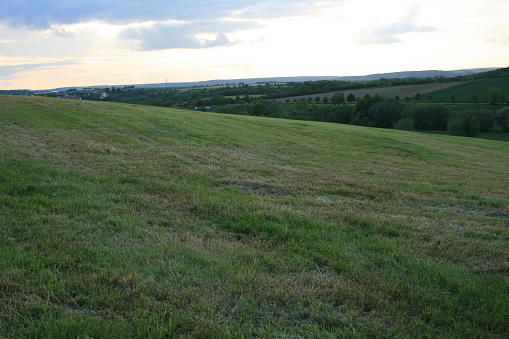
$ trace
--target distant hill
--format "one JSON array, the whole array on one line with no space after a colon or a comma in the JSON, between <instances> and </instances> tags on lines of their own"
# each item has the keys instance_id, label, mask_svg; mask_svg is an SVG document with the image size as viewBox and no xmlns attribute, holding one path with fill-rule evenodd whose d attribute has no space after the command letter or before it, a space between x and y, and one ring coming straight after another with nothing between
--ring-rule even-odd
<instances>
[{"instance_id":1,"label":"distant hill","mask_svg":"<svg viewBox=\"0 0 509 339\"><path fill-rule=\"evenodd\" d=\"M335 80L352 81L366 81L377 80L383 78L393 79L398 78L422 78L442 76L447 78L460 76L471 75L483 72L492 71L499 68L477 68L473 69L469 69L446 71L436 70L414 71L394 72L390 73L386 73L374 74L362 76L352 76L340 77Z\"/></svg>"},{"instance_id":2,"label":"distant hill","mask_svg":"<svg viewBox=\"0 0 509 339\"><path fill-rule=\"evenodd\" d=\"M447 71L435 70L413 71L409 71L375 74L359 76L307 76L285 77L247 78L249 79L232 79L226 80L222 79L194 82L172 83L150 84L135 84L135 88L173 87L209 86L231 84L236 84L240 83L251 84L271 82L302 82L307 81L330 80L353 81L366 81L377 80L381 78L412 78L410 77L420 78L440 76L447 77L452 77L475 74L494 70L498 68L477 68L475 69L470 69Z\"/></svg>"},{"instance_id":3,"label":"distant hill","mask_svg":"<svg viewBox=\"0 0 509 339\"><path fill-rule=\"evenodd\" d=\"M283 77L266 77L238 79L220 79L203 81L189 82L172 82L145 84L111 85L85 86L88 88L95 87L100 88L116 86L116 87L133 86L136 88L157 88L180 87L207 86L234 84L244 83L245 84L251 84L273 82L299 82L325 80L358 81L366 81L377 80L381 78L409 78L413 77L418 78L441 76L449 78L458 76L471 75L483 72L492 71L498 69L497 66L492 68L480 68L446 71L438 70L408 71L385 73L357 76L305 76ZM77 87L63 87L46 91L64 91L68 89Z\"/></svg>"}]
</instances>

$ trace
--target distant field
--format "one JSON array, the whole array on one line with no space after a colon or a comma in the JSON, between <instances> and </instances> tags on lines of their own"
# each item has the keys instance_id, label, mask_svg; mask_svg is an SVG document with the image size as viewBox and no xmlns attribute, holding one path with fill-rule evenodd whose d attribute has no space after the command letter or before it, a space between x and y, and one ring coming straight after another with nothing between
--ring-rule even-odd
<instances>
[{"instance_id":1,"label":"distant field","mask_svg":"<svg viewBox=\"0 0 509 339\"><path fill-rule=\"evenodd\" d=\"M487 102L486 95L489 89L493 87L499 87L505 95L505 99L504 102L509 100L509 78L501 78L481 80L477 80L466 82L454 87L441 89L427 94L433 97L434 100L441 101L450 101L451 96L454 96L456 101L461 102L473 102L472 98L474 95L478 97L478 101L483 102Z\"/></svg>"},{"instance_id":2,"label":"distant field","mask_svg":"<svg viewBox=\"0 0 509 339\"><path fill-rule=\"evenodd\" d=\"M509 143L505 142L335 124L218 114L126 104L16 96L0 96L0 338L449 338L509 338Z\"/></svg>"},{"instance_id":3,"label":"distant field","mask_svg":"<svg viewBox=\"0 0 509 339\"><path fill-rule=\"evenodd\" d=\"M419 93L422 95L439 90L448 88L462 84L463 83L441 83L439 84L430 84L416 85L400 86L386 87L362 89L348 90L340 91L345 94L345 98L350 93L354 94L358 98L362 97L367 94L374 95L378 94L379 95L393 98L399 96L402 100L406 97L412 97ZM330 98L337 92L332 92L330 93L312 94L308 95L288 97L277 99L276 100L284 103L289 99L292 101L301 97L313 97L311 98L319 97L323 100L324 96Z\"/></svg>"}]
</instances>

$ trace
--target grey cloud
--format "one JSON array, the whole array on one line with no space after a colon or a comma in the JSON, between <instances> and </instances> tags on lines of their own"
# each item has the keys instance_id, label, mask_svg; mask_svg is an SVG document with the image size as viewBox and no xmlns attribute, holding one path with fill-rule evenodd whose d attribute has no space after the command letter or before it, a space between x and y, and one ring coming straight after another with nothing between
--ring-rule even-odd
<instances>
[{"instance_id":1,"label":"grey cloud","mask_svg":"<svg viewBox=\"0 0 509 339\"><path fill-rule=\"evenodd\" d=\"M10 65L0 66L0 76L7 77L20 72L38 70L44 70L53 69L69 65L78 64L81 62L78 60L65 60L65 61L50 63L38 63L30 64Z\"/></svg>"},{"instance_id":2,"label":"grey cloud","mask_svg":"<svg viewBox=\"0 0 509 339\"><path fill-rule=\"evenodd\" d=\"M121 38L138 40L140 42L136 49L146 51L179 48L195 49L200 48L208 48L224 46L230 46L235 43L230 42L226 34L229 33L256 27L256 24L248 22L240 22L234 21L232 22L206 22L184 23L158 23L146 26L142 26L137 28L130 28L123 31L120 35ZM213 34L217 37L213 40L201 40L195 37L198 34Z\"/></svg>"},{"instance_id":3,"label":"grey cloud","mask_svg":"<svg viewBox=\"0 0 509 339\"><path fill-rule=\"evenodd\" d=\"M124 24L133 22L178 20L191 21L215 20L239 13L245 17L254 17L268 15L275 12L279 16L288 16L307 7L308 11L317 0L274 0L270 1L262 0L195 0L191 2L187 0L148 0L144 1L134 0L76 0L72 1L66 0L50 0L42 1L38 0L10 1L0 1L0 22L12 27L23 27L33 29L47 29L53 24L66 24L81 23L93 20L99 20L114 24Z\"/></svg>"},{"instance_id":4,"label":"grey cloud","mask_svg":"<svg viewBox=\"0 0 509 339\"><path fill-rule=\"evenodd\" d=\"M361 32L357 36L357 42L361 44L392 44L401 42L399 35L414 32L432 32L438 29L428 25L419 25L415 23L418 10L418 7L414 7L409 12L406 17L395 23L374 25Z\"/></svg>"}]
</instances>

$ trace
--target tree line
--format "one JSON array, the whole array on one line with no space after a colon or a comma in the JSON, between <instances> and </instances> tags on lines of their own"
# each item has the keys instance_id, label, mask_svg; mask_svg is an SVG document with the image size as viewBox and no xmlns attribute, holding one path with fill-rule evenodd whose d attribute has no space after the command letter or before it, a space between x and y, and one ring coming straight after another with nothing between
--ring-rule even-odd
<instances>
[{"instance_id":1,"label":"tree line","mask_svg":"<svg viewBox=\"0 0 509 339\"><path fill-rule=\"evenodd\" d=\"M295 103L290 105L268 100L261 100L251 104L230 105L211 107L214 112L303 120L328 122L382 128L394 128L404 130L442 130L454 135L474 137L480 132L486 132L492 130L495 124L505 131L509 131L509 106L496 111L489 109L467 109L460 112L452 111L444 105L431 103L425 104L403 104L398 100L377 95L373 96L368 94L356 100L355 104L348 104L342 93L335 98L331 98L330 104L317 104L305 98L299 98Z\"/></svg>"}]
</instances>

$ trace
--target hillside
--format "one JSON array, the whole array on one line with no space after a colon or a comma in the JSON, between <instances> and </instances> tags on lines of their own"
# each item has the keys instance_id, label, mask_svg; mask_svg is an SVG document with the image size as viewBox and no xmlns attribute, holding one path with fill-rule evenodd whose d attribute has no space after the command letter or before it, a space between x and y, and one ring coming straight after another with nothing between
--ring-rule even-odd
<instances>
[{"instance_id":1,"label":"hillside","mask_svg":"<svg viewBox=\"0 0 509 339\"><path fill-rule=\"evenodd\" d=\"M225 85L229 85L241 83L248 84L256 84L269 82L274 83L298 82L328 80L353 81L367 81L378 80L382 78L399 79L410 78L443 77L447 78L478 74L484 72L495 70L497 68L475 68L471 69L466 69L446 71L438 70L406 71L353 76L299 76L277 77L250 78L232 79L220 79L191 82L170 82L147 84L132 84L127 86L133 86L136 88L157 88L180 87L195 87ZM73 87L58 88L52 90L65 91ZM94 87L111 87L111 85L99 85ZM116 84L117 87L125 86Z\"/></svg>"},{"instance_id":2,"label":"hillside","mask_svg":"<svg viewBox=\"0 0 509 339\"><path fill-rule=\"evenodd\" d=\"M411 337L504 338L509 336L509 180L509 143L334 124L218 114L124 104L0 95L0 337L154 338L173 337Z\"/></svg>"}]
</instances>

